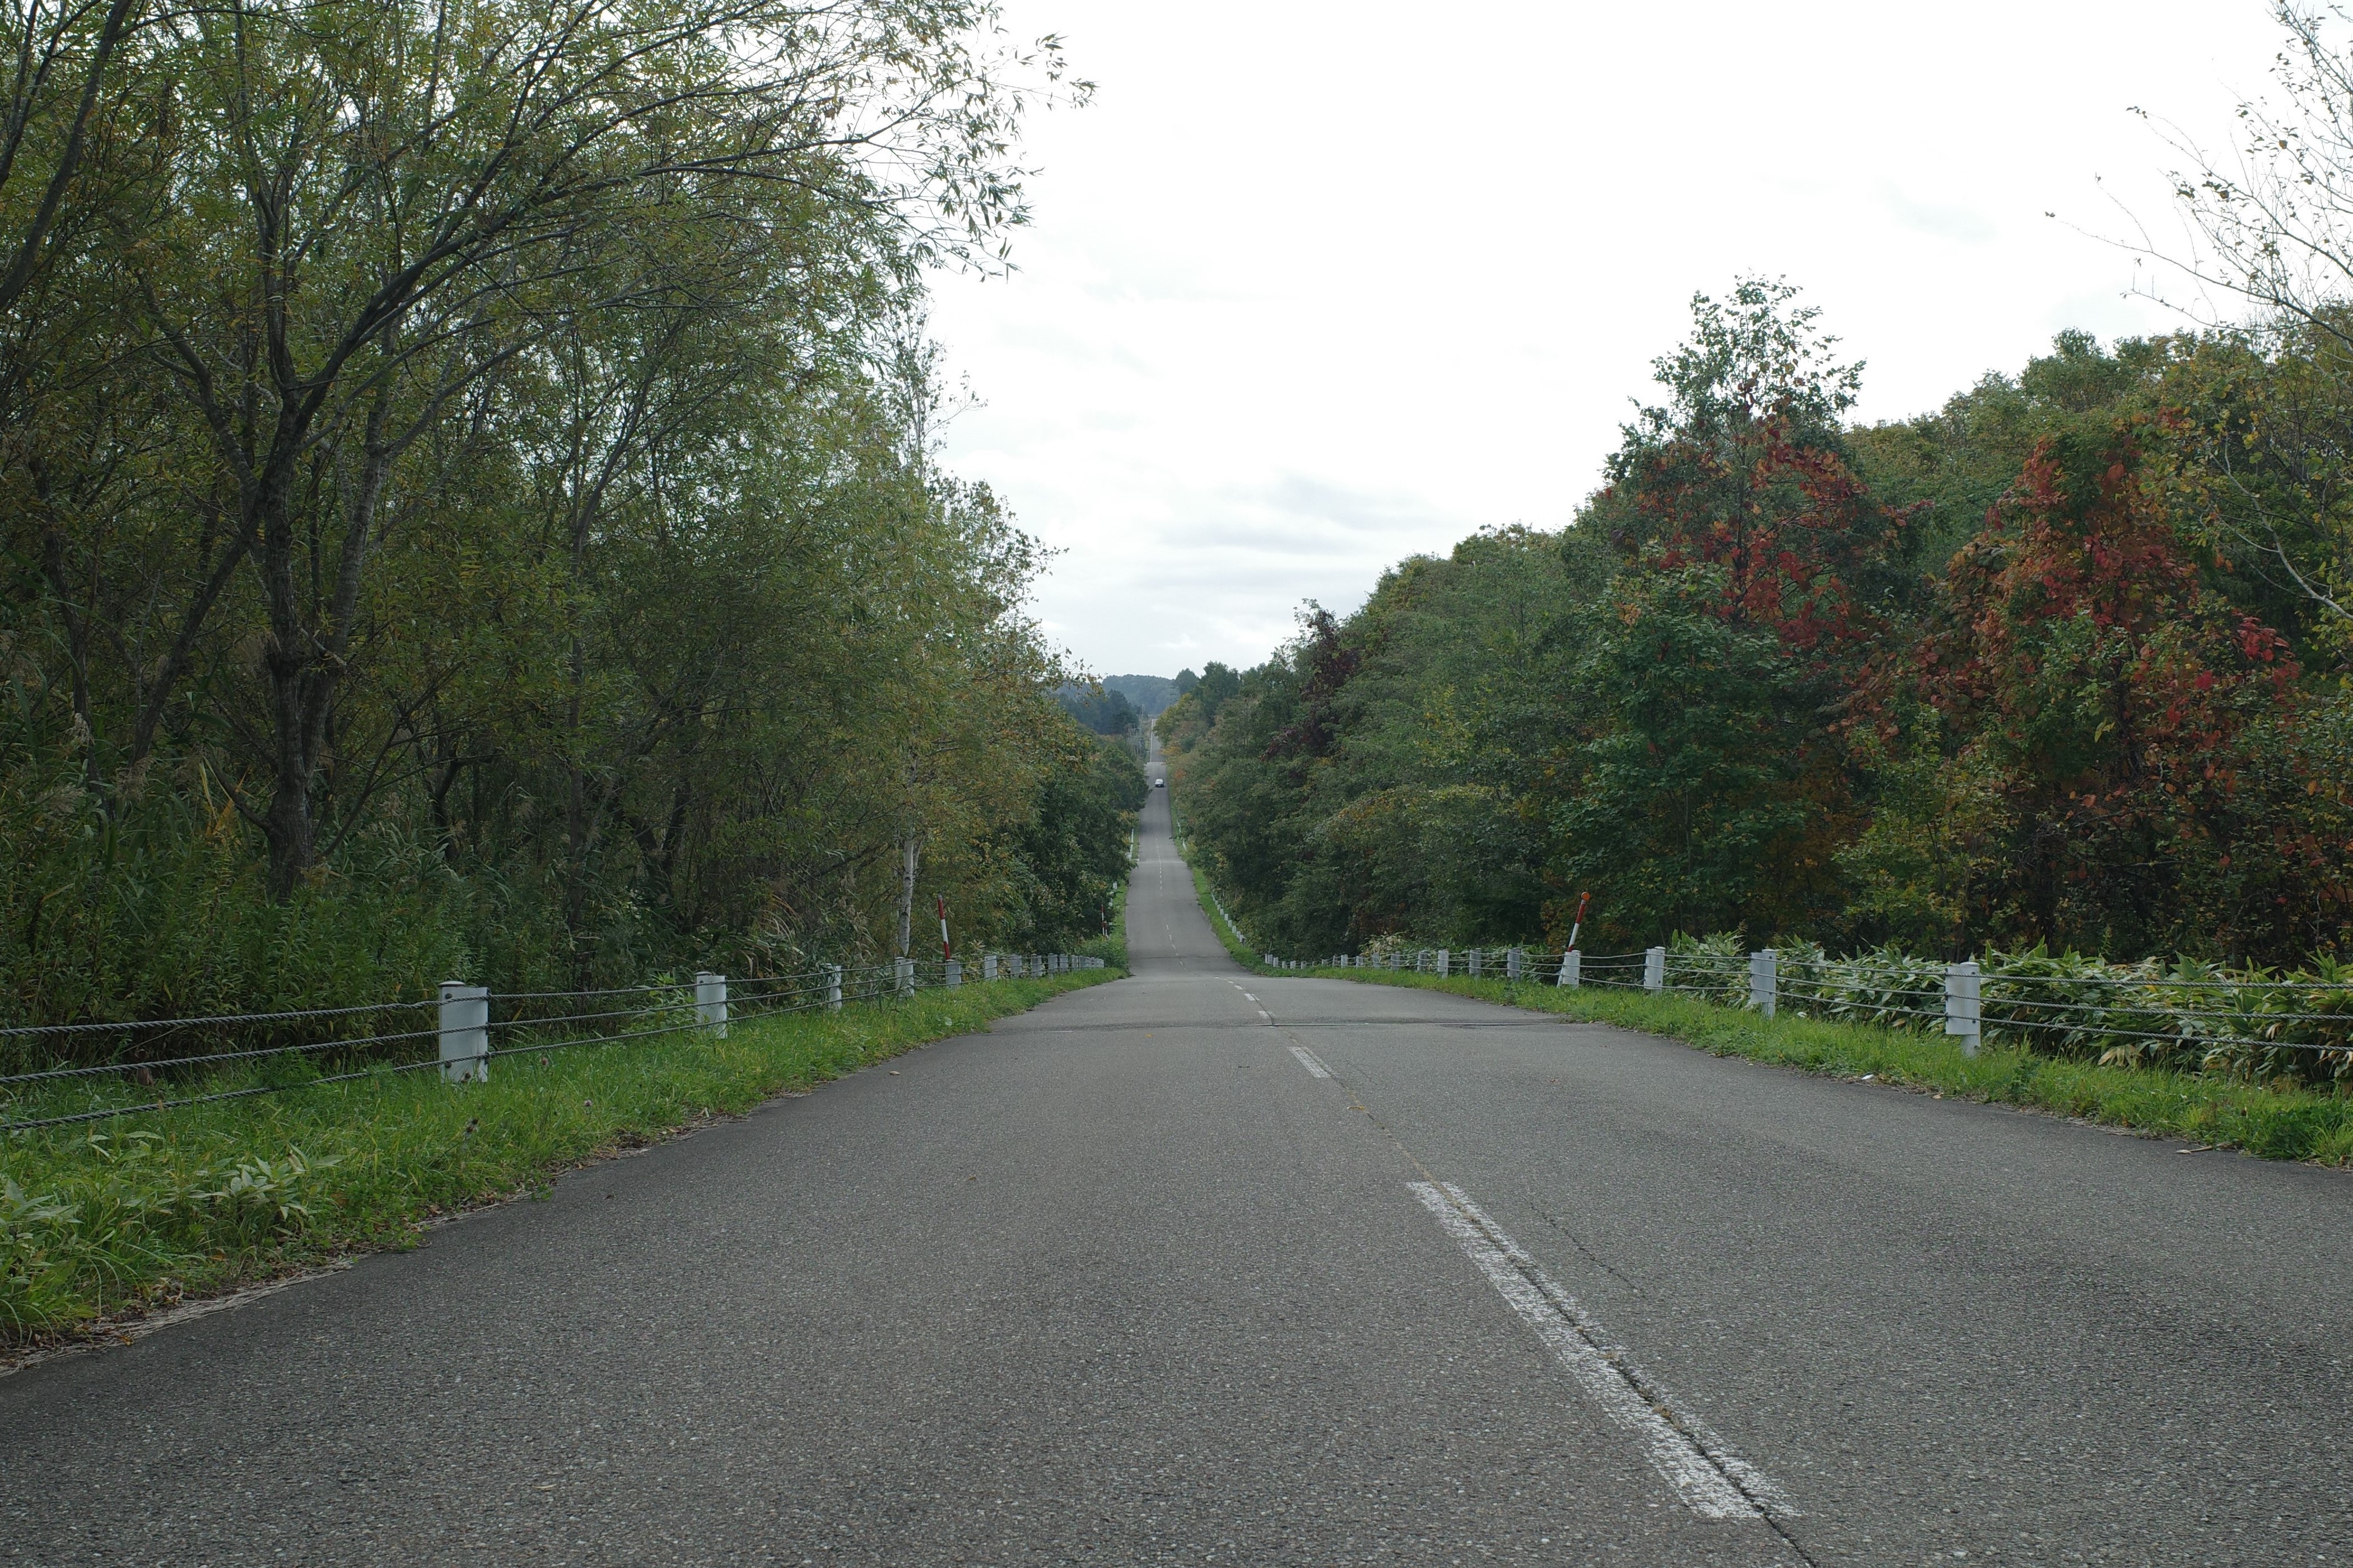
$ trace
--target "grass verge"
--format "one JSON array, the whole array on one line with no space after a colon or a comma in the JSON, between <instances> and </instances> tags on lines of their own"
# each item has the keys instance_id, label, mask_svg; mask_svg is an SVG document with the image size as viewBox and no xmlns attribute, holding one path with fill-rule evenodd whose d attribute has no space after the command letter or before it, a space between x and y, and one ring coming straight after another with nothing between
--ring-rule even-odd
<instances>
[{"instance_id":1,"label":"grass verge","mask_svg":"<svg viewBox=\"0 0 2353 1568\"><path fill-rule=\"evenodd\" d=\"M489 1083L453 1089L430 1073L404 1073L24 1135L0 1142L0 1350L23 1349L90 1333L108 1322L351 1253L410 1247L432 1219L477 1205L544 1193L556 1173L835 1077L1124 973L1113 968L918 993L913 999L733 1022L724 1040L692 1034L499 1059Z\"/></svg>"},{"instance_id":2,"label":"grass verge","mask_svg":"<svg viewBox=\"0 0 2353 1568\"><path fill-rule=\"evenodd\" d=\"M1196 887L1198 904L1219 939L1236 961L1253 973L1270 973L1248 946L1240 934L1220 913L1205 874L1187 854L1187 863Z\"/></svg>"},{"instance_id":3,"label":"grass verge","mask_svg":"<svg viewBox=\"0 0 2353 1568\"><path fill-rule=\"evenodd\" d=\"M2103 1066L1989 1045L1971 1058L1947 1037L1801 1017L1773 1017L1692 999L1622 991L1550 986L1374 970L1319 969L1301 973L1358 982L1438 990L1670 1037L1720 1056L1736 1056L1831 1076L1879 1081L1992 1103L2004 1103L2275 1158L2353 1165L2353 1097L2292 1087L2273 1087L2201 1075Z\"/></svg>"}]
</instances>

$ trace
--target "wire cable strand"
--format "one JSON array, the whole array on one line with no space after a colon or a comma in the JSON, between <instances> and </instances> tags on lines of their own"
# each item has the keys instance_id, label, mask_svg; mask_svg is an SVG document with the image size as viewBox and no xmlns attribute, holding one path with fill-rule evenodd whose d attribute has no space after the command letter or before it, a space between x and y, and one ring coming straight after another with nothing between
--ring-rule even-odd
<instances>
[{"instance_id":1,"label":"wire cable strand","mask_svg":"<svg viewBox=\"0 0 2353 1568\"><path fill-rule=\"evenodd\" d=\"M153 1029L174 1027L275 1022L438 1005L438 998L410 1000L274 1013L219 1016L205 1017L11 1026L0 1027L0 1038L56 1034Z\"/></svg>"}]
</instances>

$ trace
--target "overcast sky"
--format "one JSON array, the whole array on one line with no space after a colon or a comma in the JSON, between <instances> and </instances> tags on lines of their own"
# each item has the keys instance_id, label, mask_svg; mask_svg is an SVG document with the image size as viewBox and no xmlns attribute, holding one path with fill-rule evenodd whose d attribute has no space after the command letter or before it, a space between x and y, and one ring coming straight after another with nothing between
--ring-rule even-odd
<instances>
[{"instance_id":1,"label":"overcast sky","mask_svg":"<svg viewBox=\"0 0 2353 1568\"><path fill-rule=\"evenodd\" d=\"M1799 283L1866 369L1863 416L1890 419L1930 408L1989 369L2013 370L2070 325L2114 335L2166 329L2179 320L2136 298L2134 259L2094 237L2172 224L2162 172L2179 163L2132 105L2227 150L2240 99L2266 89L2279 36L2258 0L1979 0L1969 5L1853 4L1346 4L1012 0L1017 33L1059 32L1096 100L1032 122L1034 226L1018 235L1010 279L941 279L934 327L984 405L949 427L948 466L997 488L1026 527L1060 552L1037 605L1050 635L1098 675L1257 663L1288 635L1301 600L1354 609L1389 563L1496 523L1560 527L1592 488L1651 364L1684 335L1690 296L1756 272Z\"/></svg>"}]
</instances>

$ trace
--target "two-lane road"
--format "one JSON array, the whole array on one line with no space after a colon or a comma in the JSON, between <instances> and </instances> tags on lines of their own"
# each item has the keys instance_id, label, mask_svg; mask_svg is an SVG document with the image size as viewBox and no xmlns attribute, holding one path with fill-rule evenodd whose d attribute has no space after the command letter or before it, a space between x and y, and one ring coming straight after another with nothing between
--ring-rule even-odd
<instances>
[{"instance_id":1,"label":"two-lane road","mask_svg":"<svg viewBox=\"0 0 2353 1568\"><path fill-rule=\"evenodd\" d=\"M437 1234L430 1244L99 1353L0 1377L0 1562L875 1563L2292 1563L2353 1558L2353 1417L2348 1415L2353 1186L2345 1177L1712 1058L1666 1041L1398 988L1250 977L1228 962L1197 908L1155 791L1129 906L1134 974L653 1152L564 1178L550 1203L511 1205Z\"/></svg>"}]
</instances>

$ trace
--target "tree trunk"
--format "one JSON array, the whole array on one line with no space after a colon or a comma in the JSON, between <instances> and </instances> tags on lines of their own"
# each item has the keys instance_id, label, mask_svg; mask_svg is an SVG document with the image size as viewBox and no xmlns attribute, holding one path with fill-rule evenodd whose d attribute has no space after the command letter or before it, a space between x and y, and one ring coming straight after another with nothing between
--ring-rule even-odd
<instances>
[{"instance_id":1,"label":"tree trunk","mask_svg":"<svg viewBox=\"0 0 2353 1568\"><path fill-rule=\"evenodd\" d=\"M344 522L332 593L326 605L313 606L319 625L305 615L295 560L296 521L289 461L272 467L262 490L261 567L271 641L263 662L270 690L272 795L262 823L270 851L269 889L273 898L283 901L312 868L318 850L311 795L329 735L333 700L343 678L376 516L395 453L384 441L389 394L380 387L367 417L359 470ZM293 441L281 437L281 449L292 449Z\"/></svg>"},{"instance_id":2,"label":"tree trunk","mask_svg":"<svg viewBox=\"0 0 2353 1568\"><path fill-rule=\"evenodd\" d=\"M912 918L921 845L920 837L911 834L902 840L901 885L897 909L896 940L894 956L903 958L911 955Z\"/></svg>"}]
</instances>

